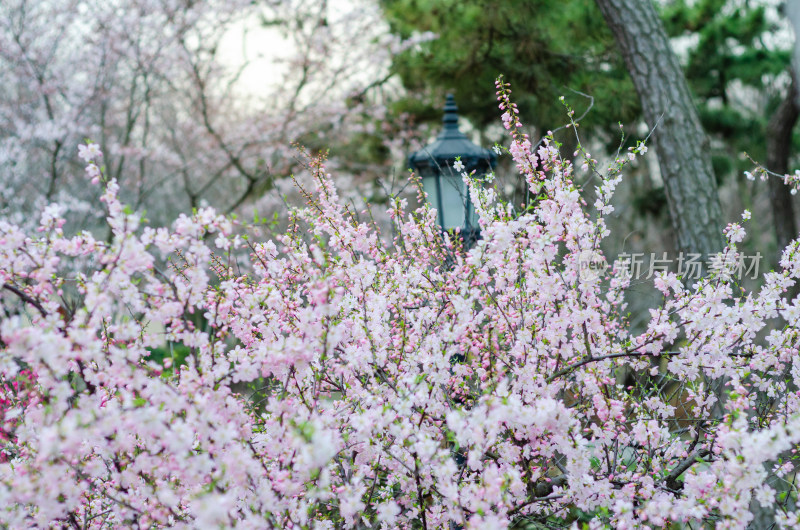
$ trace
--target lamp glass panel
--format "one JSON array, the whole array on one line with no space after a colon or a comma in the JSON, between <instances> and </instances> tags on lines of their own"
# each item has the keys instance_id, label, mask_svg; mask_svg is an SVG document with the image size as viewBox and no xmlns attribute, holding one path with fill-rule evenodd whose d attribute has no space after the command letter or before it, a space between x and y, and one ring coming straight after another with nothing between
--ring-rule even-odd
<instances>
[{"instance_id":1,"label":"lamp glass panel","mask_svg":"<svg viewBox=\"0 0 800 530\"><path fill-rule=\"evenodd\" d=\"M423 188L427 195L428 204L433 208L438 209L439 205L438 188L436 182L438 177L434 174L428 173L422 175L422 182Z\"/></svg>"},{"instance_id":2,"label":"lamp glass panel","mask_svg":"<svg viewBox=\"0 0 800 530\"><path fill-rule=\"evenodd\" d=\"M467 213L469 221L469 226L476 229L479 225L479 217L474 207L474 204L470 201L467 209L468 209Z\"/></svg>"},{"instance_id":3,"label":"lamp glass panel","mask_svg":"<svg viewBox=\"0 0 800 530\"><path fill-rule=\"evenodd\" d=\"M447 230L463 227L465 223L466 189L465 185L461 176L454 173L441 176L441 184L443 217L444 219L443 228Z\"/></svg>"},{"instance_id":4,"label":"lamp glass panel","mask_svg":"<svg viewBox=\"0 0 800 530\"><path fill-rule=\"evenodd\" d=\"M428 205L437 211L436 218L436 222L441 225L442 223L442 212L439 212L439 188L436 184L436 181L440 178L434 172L426 171L422 173L422 188L428 195Z\"/></svg>"}]
</instances>

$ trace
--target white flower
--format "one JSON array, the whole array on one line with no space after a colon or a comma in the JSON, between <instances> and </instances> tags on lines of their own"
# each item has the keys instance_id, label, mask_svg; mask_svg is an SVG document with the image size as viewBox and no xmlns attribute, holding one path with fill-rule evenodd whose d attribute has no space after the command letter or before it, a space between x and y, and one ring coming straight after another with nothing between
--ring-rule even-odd
<instances>
[{"instance_id":1,"label":"white flower","mask_svg":"<svg viewBox=\"0 0 800 530\"><path fill-rule=\"evenodd\" d=\"M89 163L85 168L86 176L90 179L93 184L97 184L99 182L101 174L100 170L97 165L93 163Z\"/></svg>"},{"instance_id":2,"label":"white flower","mask_svg":"<svg viewBox=\"0 0 800 530\"><path fill-rule=\"evenodd\" d=\"M755 179L751 172L747 171L745 171L744 174L748 180L754 181Z\"/></svg>"},{"instance_id":3,"label":"white flower","mask_svg":"<svg viewBox=\"0 0 800 530\"><path fill-rule=\"evenodd\" d=\"M745 220L749 220L751 217L751 213L749 210L745 209L741 215L742 219Z\"/></svg>"},{"instance_id":4,"label":"white flower","mask_svg":"<svg viewBox=\"0 0 800 530\"><path fill-rule=\"evenodd\" d=\"M460 159L456 159L456 160L453 165L453 167L456 171L461 172L464 168L465 167L463 163Z\"/></svg>"},{"instance_id":5,"label":"white flower","mask_svg":"<svg viewBox=\"0 0 800 530\"><path fill-rule=\"evenodd\" d=\"M85 161L85 162L89 162L103 156L102 153L98 145L94 143L90 143L87 145L79 145L78 149L79 151L79 157Z\"/></svg>"},{"instance_id":6,"label":"white flower","mask_svg":"<svg viewBox=\"0 0 800 530\"><path fill-rule=\"evenodd\" d=\"M499 155L503 152L502 151L499 145L495 144L497 145L494 145L493 150L495 154Z\"/></svg>"},{"instance_id":7,"label":"white flower","mask_svg":"<svg viewBox=\"0 0 800 530\"><path fill-rule=\"evenodd\" d=\"M227 250L230 246L230 241L221 234L215 239L215 246L220 249Z\"/></svg>"},{"instance_id":8,"label":"white flower","mask_svg":"<svg viewBox=\"0 0 800 530\"><path fill-rule=\"evenodd\" d=\"M382 522L390 524L394 523L400 513L400 509L398 505L394 501L389 501L378 506L377 512L377 519Z\"/></svg>"},{"instance_id":9,"label":"white flower","mask_svg":"<svg viewBox=\"0 0 800 530\"><path fill-rule=\"evenodd\" d=\"M797 194L797 190L796 188L792 188L790 191L791 195L795 195Z\"/></svg>"},{"instance_id":10,"label":"white flower","mask_svg":"<svg viewBox=\"0 0 800 530\"><path fill-rule=\"evenodd\" d=\"M731 223L725 230L729 241L734 244L742 241L746 234L743 228L737 223Z\"/></svg>"},{"instance_id":11,"label":"white flower","mask_svg":"<svg viewBox=\"0 0 800 530\"><path fill-rule=\"evenodd\" d=\"M484 178L487 183L491 183L494 179L495 177L494 173L487 173Z\"/></svg>"}]
</instances>

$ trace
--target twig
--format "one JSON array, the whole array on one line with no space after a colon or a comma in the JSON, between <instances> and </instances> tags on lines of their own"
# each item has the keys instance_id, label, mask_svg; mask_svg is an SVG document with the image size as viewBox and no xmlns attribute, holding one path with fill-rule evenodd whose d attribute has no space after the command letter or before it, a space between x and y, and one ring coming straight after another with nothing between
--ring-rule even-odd
<instances>
[{"instance_id":1,"label":"twig","mask_svg":"<svg viewBox=\"0 0 800 530\"><path fill-rule=\"evenodd\" d=\"M542 144L547 137L556 132L566 128L571 125L579 123L589 112L593 108L594 104L594 99L592 96L579 91L568 87L564 87L574 93L582 96L589 99L590 101L589 105L586 109L582 115L575 120L570 120L570 124L566 124L552 130L548 135L542 136L538 143L536 145L530 152L535 153Z\"/></svg>"}]
</instances>

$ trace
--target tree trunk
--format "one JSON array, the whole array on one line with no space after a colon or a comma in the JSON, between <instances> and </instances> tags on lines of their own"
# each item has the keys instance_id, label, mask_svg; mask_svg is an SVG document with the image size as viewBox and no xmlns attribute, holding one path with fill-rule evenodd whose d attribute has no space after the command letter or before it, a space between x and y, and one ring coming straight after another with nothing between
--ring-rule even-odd
<instances>
[{"instance_id":1,"label":"tree trunk","mask_svg":"<svg viewBox=\"0 0 800 530\"><path fill-rule=\"evenodd\" d=\"M665 186L671 221L677 235L677 247L681 252L700 254L706 257L720 251L725 243L722 234L722 214L709 152L709 142L700 124L683 71L672 50L661 20L650 0L597 0L598 5L618 44L640 99L647 123L652 128L658 124L654 133L655 147Z\"/></svg>"},{"instance_id":2,"label":"tree trunk","mask_svg":"<svg viewBox=\"0 0 800 530\"><path fill-rule=\"evenodd\" d=\"M798 103L795 73L792 71L792 80L785 98L772 115L768 123L766 133L766 167L771 171L782 175L787 173L790 154L793 129L800 115L800 107ZM783 250L798 234L793 205L789 187L778 178L771 175L769 179L769 189L779 256Z\"/></svg>"}]
</instances>

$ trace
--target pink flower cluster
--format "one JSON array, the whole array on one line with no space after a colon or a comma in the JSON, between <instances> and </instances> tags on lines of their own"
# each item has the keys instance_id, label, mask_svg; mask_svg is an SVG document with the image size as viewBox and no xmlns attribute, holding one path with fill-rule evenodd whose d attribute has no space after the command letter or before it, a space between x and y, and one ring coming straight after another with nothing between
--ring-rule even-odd
<instances>
[{"instance_id":1,"label":"pink flower cluster","mask_svg":"<svg viewBox=\"0 0 800 530\"><path fill-rule=\"evenodd\" d=\"M22 370L17 376L0 384L0 445L0 464L8 461L7 449L13 448L16 442L14 432L24 409L30 404L29 391L34 378L30 371Z\"/></svg>"},{"instance_id":2,"label":"pink flower cluster","mask_svg":"<svg viewBox=\"0 0 800 530\"><path fill-rule=\"evenodd\" d=\"M777 523L791 527L799 518L792 510L800 428L799 302L782 297L800 274L797 241L785 251L782 271L766 274L762 290L745 293L722 274L686 287L674 274L662 273L655 284L665 297L642 332L632 333L625 316L628 281L616 266L605 276L582 276L579 255L598 252L608 232L602 215L589 214L571 177L573 167L547 142L534 158L513 126L516 163L537 197L533 208L520 215L470 181L484 236L470 251L439 230L427 205L410 211L403 200L391 201L394 239L386 241L342 202L321 158L309 161L317 189L305 191L309 206L293 212L286 234L263 242L209 208L181 217L169 228L152 229L119 201L116 181L102 178L110 238L64 234L58 208L47 209L35 234L0 219L0 279L4 315L0 321L0 376L7 385L26 377L24 400L2 397L4 460L0 465L0 525L11 527L376 528L505 528L525 518L568 526L581 518L593 528L666 527L669 523L711 521L721 528L743 528L753 519L753 505L775 510ZM621 177L615 172L597 189L601 204L608 204ZM729 228L730 256L743 235L739 226ZM85 148L87 162L102 156Z\"/></svg>"}]
</instances>

